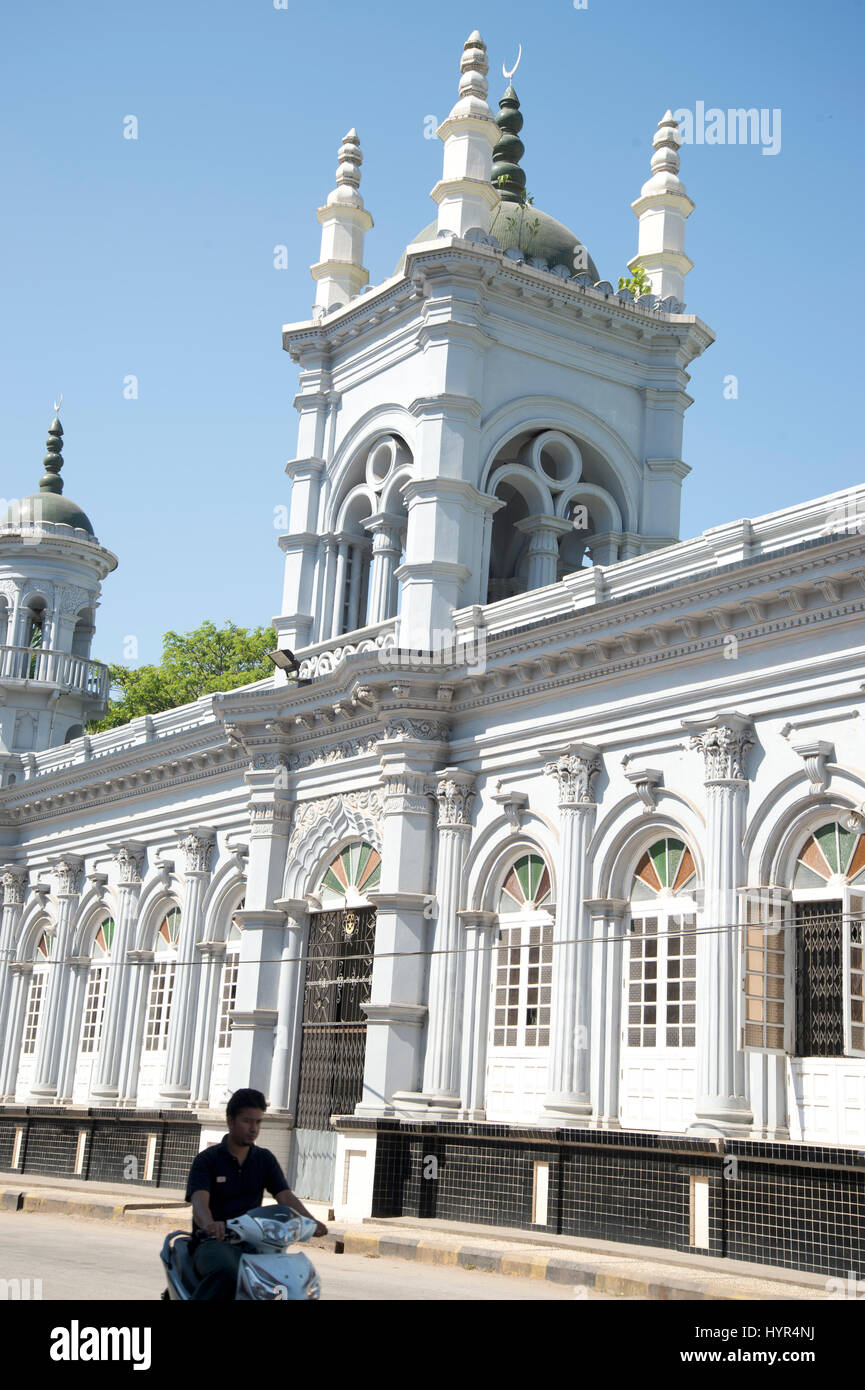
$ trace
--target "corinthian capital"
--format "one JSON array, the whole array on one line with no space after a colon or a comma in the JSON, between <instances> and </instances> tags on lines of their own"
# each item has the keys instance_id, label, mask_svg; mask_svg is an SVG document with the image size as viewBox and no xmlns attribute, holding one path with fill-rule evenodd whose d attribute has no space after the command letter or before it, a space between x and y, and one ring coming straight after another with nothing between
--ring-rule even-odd
<instances>
[{"instance_id":1,"label":"corinthian capital","mask_svg":"<svg viewBox=\"0 0 865 1390\"><path fill-rule=\"evenodd\" d=\"M131 840L117 844L113 848L113 854L114 860L118 867L120 885L136 885L140 884L146 849L143 842Z\"/></svg>"},{"instance_id":2,"label":"corinthian capital","mask_svg":"<svg viewBox=\"0 0 865 1390\"><path fill-rule=\"evenodd\" d=\"M554 755L554 759L545 765L545 772L555 778L558 786L560 808L576 805L594 804L594 783L602 768L601 752L591 745L574 743Z\"/></svg>"},{"instance_id":3,"label":"corinthian capital","mask_svg":"<svg viewBox=\"0 0 865 1390\"><path fill-rule=\"evenodd\" d=\"M83 859L74 855L66 855L51 864L51 869L56 881L56 896L74 896L80 891L83 866Z\"/></svg>"},{"instance_id":4,"label":"corinthian capital","mask_svg":"<svg viewBox=\"0 0 865 1390\"><path fill-rule=\"evenodd\" d=\"M216 836L216 831L208 827L191 827L177 831L180 837L179 847L184 857L184 867L186 873L200 872L205 874L209 871L212 852Z\"/></svg>"},{"instance_id":5,"label":"corinthian capital","mask_svg":"<svg viewBox=\"0 0 865 1390\"><path fill-rule=\"evenodd\" d=\"M470 822L471 807L475 797L475 777L471 774L452 768L445 768L439 775L436 791L438 802L438 828L454 826L467 827Z\"/></svg>"},{"instance_id":6,"label":"corinthian capital","mask_svg":"<svg viewBox=\"0 0 865 1390\"><path fill-rule=\"evenodd\" d=\"M2 906L23 906L28 874L26 868L14 865L4 865L0 871L0 889L2 889Z\"/></svg>"},{"instance_id":7,"label":"corinthian capital","mask_svg":"<svg viewBox=\"0 0 865 1390\"><path fill-rule=\"evenodd\" d=\"M710 720L702 721L683 720L682 727L690 731L690 747L703 753L706 782L746 779L745 763L748 749L754 745L755 739L752 722L748 717L735 712L719 714Z\"/></svg>"}]
</instances>

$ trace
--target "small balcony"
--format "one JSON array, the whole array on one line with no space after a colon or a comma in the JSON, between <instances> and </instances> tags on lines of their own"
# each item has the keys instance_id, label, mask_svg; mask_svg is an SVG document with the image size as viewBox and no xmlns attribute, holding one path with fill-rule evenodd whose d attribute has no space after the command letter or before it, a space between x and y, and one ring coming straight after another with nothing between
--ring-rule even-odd
<instances>
[{"instance_id":1,"label":"small balcony","mask_svg":"<svg viewBox=\"0 0 865 1390\"><path fill-rule=\"evenodd\" d=\"M70 654L45 648L35 648L0 645L0 684L11 681L50 686L67 692L85 696L100 704L107 703L109 691L109 669L105 664Z\"/></svg>"}]
</instances>

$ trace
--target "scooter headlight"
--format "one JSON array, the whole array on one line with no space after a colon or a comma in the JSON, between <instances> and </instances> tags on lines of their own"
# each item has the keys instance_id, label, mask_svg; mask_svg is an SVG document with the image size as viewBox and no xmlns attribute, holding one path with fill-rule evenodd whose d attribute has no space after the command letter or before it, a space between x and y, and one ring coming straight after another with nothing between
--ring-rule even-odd
<instances>
[{"instance_id":1,"label":"scooter headlight","mask_svg":"<svg viewBox=\"0 0 865 1390\"><path fill-rule=\"evenodd\" d=\"M247 1260L244 1270L243 1277L249 1292L255 1300L286 1300L286 1287L270 1275L268 1271Z\"/></svg>"},{"instance_id":2,"label":"scooter headlight","mask_svg":"<svg viewBox=\"0 0 865 1390\"><path fill-rule=\"evenodd\" d=\"M306 1287L305 1292L305 1298L312 1300L316 1300L320 1299L321 1289L321 1284L317 1275L313 1275Z\"/></svg>"},{"instance_id":3,"label":"scooter headlight","mask_svg":"<svg viewBox=\"0 0 865 1390\"><path fill-rule=\"evenodd\" d=\"M259 1219L258 1223L264 1239L273 1244L283 1247L292 1243L295 1237L292 1223L269 1219Z\"/></svg>"}]
</instances>

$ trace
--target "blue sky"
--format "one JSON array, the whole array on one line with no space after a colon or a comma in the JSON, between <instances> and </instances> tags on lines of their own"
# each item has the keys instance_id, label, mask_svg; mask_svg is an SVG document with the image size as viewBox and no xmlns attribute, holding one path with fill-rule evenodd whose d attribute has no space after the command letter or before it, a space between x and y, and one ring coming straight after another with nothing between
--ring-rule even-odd
<instances>
[{"instance_id":1,"label":"blue sky","mask_svg":"<svg viewBox=\"0 0 865 1390\"><path fill-rule=\"evenodd\" d=\"M36 488L53 399L64 392L65 485L121 564L104 586L94 654L107 661L123 661L125 637L137 637L139 661L158 660L164 630L187 630L207 618L256 626L279 612L282 566L272 517L289 493L283 465L296 451L296 369L281 348L281 324L308 316L314 292L307 268L318 256L317 208L332 188L339 138L356 124L365 154L362 192L375 221L365 255L373 283L390 274L404 246L435 213L428 192L441 173L441 143L423 138L426 117L443 118L455 100L461 46L476 25L490 48L492 102L506 86L500 68L524 50L516 85L524 112L527 180L537 205L574 228L613 283L636 250L637 224L629 206L647 175L653 129L666 108L752 107L781 110L781 149L767 157L758 145L690 145L682 150L682 175L697 207L688 225L688 307L714 328L718 342L693 365L683 456L693 469L684 489L682 536L743 515L756 515L863 481L858 301L863 215L861 137L862 4L731 0L721 4L590 0L583 10L564 0L529 7L506 0L412 6L261 0L147 0L140 4L9 0L2 21L2 208L0 212L0 496L13 497ZM273 247L287 245L289 269L274 269ZM127 115L139 119L139 140L122 138ZM138 400L123 399L124 378L138 377ZM723 398L726 375L738 377L738 400Z\"/></svg>"}]
</instances>

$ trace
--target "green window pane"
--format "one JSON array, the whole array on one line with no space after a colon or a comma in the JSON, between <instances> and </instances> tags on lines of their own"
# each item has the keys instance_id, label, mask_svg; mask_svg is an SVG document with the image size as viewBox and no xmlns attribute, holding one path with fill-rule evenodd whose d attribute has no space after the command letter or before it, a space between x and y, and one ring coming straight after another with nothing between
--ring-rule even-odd
<instances>
[{"instance_id":1,"label":"green window pane","mask_svg":"<svg viewBox=\"0 0 865 1390\"><path fill-rule=\"evenodd\" d=\"M655 843L651 848L649 852L651 858L662 887L669 887L669 879L667 873L667 840L662 840Z\"/></svg>"},{"instance_id":2,"label":"green window pane","mask_svg":"<svg viewBox=\"0 0 865 1390\"><path fill-rule=\"evenodd\" d=\"M847 870L859 839L858 833L849 831L839 823L837 826L840 845L840 864L842 873Z\"/></svg>"},{"instance_id":3,"label":"green window pane","mask_svg":"<svg viewBox=\"0 0 865 1390\"><path fill-rule=\"evenodd\" d=\"M837 840L837 823L833 822L821 827L816 831L814 837L834 873L839 873L839 858Z\"/></svg>"}]
</instances>

